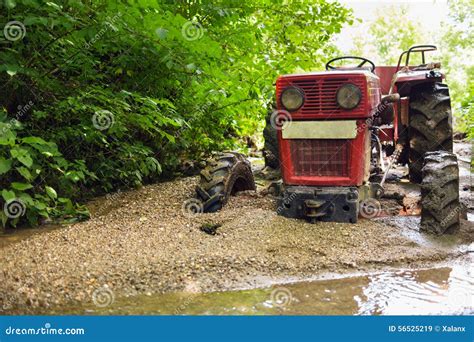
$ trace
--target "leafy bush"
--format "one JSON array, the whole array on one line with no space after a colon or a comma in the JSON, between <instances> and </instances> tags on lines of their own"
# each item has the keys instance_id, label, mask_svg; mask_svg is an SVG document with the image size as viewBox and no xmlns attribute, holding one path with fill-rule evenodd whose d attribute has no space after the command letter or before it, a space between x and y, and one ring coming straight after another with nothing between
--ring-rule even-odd
<instances>
[{"instance_id":1,"label":"leafy bush","mask_svg":"<svg viewBox=\"0 0 474 342\"><path fill-rule=\"evenodd\" d=\"M7 0L0 5L0 22L6 33L0 51L1 124L0 149L0 184L4 206L18 199L26 208L26 214L9 220L4 212L0 213L4 225L21 223L25 218L33 225L40 219L58 218L79 219L87 216L87 210L79 204L93 196L154 181L171 176L183 159L198 159L214 150L233 148L240 138L251 135L261 128L266 106L272 101L274 80L278 74L302 70L318 69L336 50L330 42L330 37L341 29L342 24L351 20L349 11L337 4L324 1L286 1L258 0L250 2L220 1L198 1L162 2L149 0L131 1L73 1Z\"/></svg>"}]
</instances>

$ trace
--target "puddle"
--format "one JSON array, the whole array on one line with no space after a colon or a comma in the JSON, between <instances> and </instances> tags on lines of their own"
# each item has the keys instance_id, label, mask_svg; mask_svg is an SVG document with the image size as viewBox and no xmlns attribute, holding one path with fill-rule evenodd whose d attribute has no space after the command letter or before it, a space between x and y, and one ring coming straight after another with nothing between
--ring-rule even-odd
<instances>
[{"instance_id":1,"label":"puddle","mask_svg":"<svg viewBox=\"0 0 474 342\"><path fill-rule=\"evenodd\" d=\"M370 284L364 287L361 296L353 297L358 303L358 309L357 314L366 315L380 314L391 315L424 314L462 314L474 311L474 274L472 269L456 268L443 268L413 272L414 271L405 271L394 273L383 273L369 277Z\"/></svg>"},{"instance_id":2,"label":"puddle","mask_svg":"<svg viewBox=\"0 0 474 342\"><path fill-rule=\"evenodd\" d=\"M474 243L468 244L460 234L456 234L452 235L448 234L440 236L429 234L424 234L419 232L420 220L422 219L418 216L393 216L391 217L387 217L375 218L374 220L396 227L399 231L401 235L421 246L448 251L453 251L464 252L467 250L472 250L474 247Z\"/></svg>"},{"instance_id":3,"label":"puddle","mask_svg":"<svg viewBox=\"0 0 474 342\"><path fill-rule=\"evenodd\" d=\"M141 315L145 314L164 315L374 315L474 314L474 270L471 266L464 264L455 266L421 270L404 270L335 279L288 284L261 289L207 293L172 293L148 296L144 295L125 298L116 298L112 304L106 307L89 306L49 312L51 314L128 314Z\"/></svg>"},{"instance_id":4,"label":"puddle","mask_svg":"<svg viewBox=\"0 0 474 342\"><path fill-rule=\"evenodd\" d=\"M468 221L473 222L474 222L474 213L472 213L468 212L467 215L467 217Z\"/></svg>"},{"instance_id":5,"label":"puddle","mask_svg":"<svg viewBox=\"0 0 474 342\"><path fill-rule=\"evenodd\" d=\"M60 225L46 225L35 228L14 228L0 231L0 248L6 247L11 244L17 243L34 235L39 234L58 229L65 227Z\"/></svg>"}]
</instances>

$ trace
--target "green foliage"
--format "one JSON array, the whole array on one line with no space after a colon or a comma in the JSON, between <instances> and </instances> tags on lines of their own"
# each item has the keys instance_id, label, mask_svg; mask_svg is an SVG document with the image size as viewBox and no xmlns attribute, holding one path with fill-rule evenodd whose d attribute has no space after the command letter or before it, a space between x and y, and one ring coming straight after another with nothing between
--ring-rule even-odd
<instances>
[{"instance_id":1,"label":"green foliage","mask_svg":"<svg viewBox=\"0 0 474 342\"><path fill-rule=\"evenodd\" d=\"M429 34L422 29L422 25L408 16L409 5L394 5L388 6L378 13L373 21L361 24L367 28L368 34L355 37L355 47L351 53L357 55L365 56L375 61L379 65L396 65L401 52L416 44L436 44L439 50L437 54L427 53L431 61L441 61L443 72L447 74L446 80L449 85L455 121L455 129L462 132L466 132L470 138L474 137L474 114L473 105L474 97L472 92L474 79L474 68L471 63L474 58L474 51L472 47L474 43L474 29L473 25L474 0L454 0L448 2L449 8L448 16L449 20L440 24L442 30ZM410 65L421 64L421 54L412 54Z\"/></svg>"},{"instance_id":2,"label":"green foliage","mask_svg":"<svg viewBox=\"0 0 474 342\"><path fill-rule=\"evenodd\" d=\"M377 18L371 26L369 30L374 39L373 43L378 55L381 58L380 63L386 65L397 65L399 54L412 46L424 42L424 38L421 32L417 28L420 24L411 20L403 20L408 17L408 8L405 6L398 7L392 6L387 9L387 13L379 13ZM421 63L420 54L412 54L414 64ZM399 20L394 20L394 18L399 18Z\"/></svg>"},{"instance_id":3,"label":"green foliage","mask_svg":"<svg viewBox=\"0 0 474 342\"><path fill-rule=\"evenodd\" d=\"M461 131L466 132L471 140L474 138L474 67L472 62L474 58L474 52L473 48L474 42L474 0L460 0L456 1L449 1L449 16L451 20L444 26L444 31L440 40L440 45L443 50L442 61L443 66L447 71L451 94L454 100L453 103L455 110L457 128Z\"/></svg>"},{"instance_id":4,"label":"green foliage","mask_svg":"<svg viewBox=\"0 0 474 342\"><path fill-rule=\"evenodd\" d=\"M356 36L354 40L355 47L351 52L352 54L366 57L373 60L378 65L395 65L397 64L400 53L408 49L412 45L424 43L427 41L424 32L419 31L420 23L408 17L409 7L405 4L403 5L390 5L377 12L373 21L367 22L361 24L365 29L367 34ZM421 63L419 54L413 54L412 59L412 63Z\"/></svg>"},{"instance_id":5,"label":"green foliage","mask_svg":"<svg viewBox=\"0 0 474 342\"><path fill-rule=\"evenodd\" d=\"M3 136L8 138L0 141L0 150L2 154L0 158L0 172L2 176L0 184L2 189L1 194L5 203L14 200L18 200L27 208L26 217L30 224L36 224L39 217L47 218L61 215L65 217L74 217L79 218L88 214L82 206L73 204L69 198L58 198L55 188L46 184L57 186L61 185L65 188L75 186L73 181L64 176L72 172L88 172L86 169L82 170L66 160L59 151L55 143L46 141L41 138L24 134L24 127L17 121L1 122L0 127ZM8 218L6 210L1 210L0 218L5 226ZM22 217L12 217L11 224L15 225ZM62 181L60 185L57 180Z\"/></svg>"},{"instance_id":6,"label":"green foliage","mask_svg":"<svg viewBox=\"0 0 474 342\"><path fill-rule=\"evenodd\" d=\"M462 90L462 93L459 94L460 101L458 105L458 111L457 116L459 120L458 125L460 126L460 130L467 133L468 138L472 141L474 138L474 80L474 66L471 66L468 70L467 74L468 80L465 84Z\"/></svg>"},{"instance_id":7,"label":"green foliage","mask_svg":"<svg viewBox=\"0 0 474 342\"><path fill-rule=\"evenodd\" d=\"M17 198L26 205L26 215L8 220L3 212L2 223L14 225L26 219L33 225L40 220L61 217L71 220L87 216L86 209L79 204L90 197L119 189L132 187L171 176L183 159L198 159L215 150L235 147L241 137L249 136L261 128L266 106L272 101L275 78L280 74L320 68L326 59L334 55L336 49L330 42L331 36L340 31L343 24L351 21L350 12L336 3L320 0L288 1L258 0L250 2L222 1L112 1L78 0L72 1L8 0L0 5L0 21L3 27L13 21L21 22L25 30L20 26L0 43L0 105L0 187L4 204Z\"/></svg>"}]
</instances>

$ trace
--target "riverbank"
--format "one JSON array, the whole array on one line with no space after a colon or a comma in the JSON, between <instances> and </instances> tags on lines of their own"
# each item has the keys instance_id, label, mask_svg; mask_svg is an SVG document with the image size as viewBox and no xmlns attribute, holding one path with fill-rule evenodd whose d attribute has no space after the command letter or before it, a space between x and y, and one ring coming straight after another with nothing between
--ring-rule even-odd
<instances>
[{"instance_id":1,"label":"riverbank","mask_svg":"<svg viewBox=\"0 0 474 342\"><path fill-rule=\"evenodd\" d=\"M276 215L274 199L259 193L246 193L233 198L220 213L189 215L182 206L192 193L198 178L193 177L147 186L135 191L120 193L91 204L94 214L91 220L44 232L5 246L0 250L2 263L0 295L3 304L2 313L47 313L50 306L92 302L94 290L107 288L115 297L176 291L202 292L259 287L287 279L303 279L329 272L337 273L380 270L390 266L422 267L461 256L472 239L472 223L463 220L462 233L455 236L432 237L423 235L416 231L416 216L399 219L385 218L372 220L362 219L356 224L330 223L310 224L304 221L287 219ZM210 235L199 229L206 224L219 224L215 235Z\"/></svg>"}]
</instances>

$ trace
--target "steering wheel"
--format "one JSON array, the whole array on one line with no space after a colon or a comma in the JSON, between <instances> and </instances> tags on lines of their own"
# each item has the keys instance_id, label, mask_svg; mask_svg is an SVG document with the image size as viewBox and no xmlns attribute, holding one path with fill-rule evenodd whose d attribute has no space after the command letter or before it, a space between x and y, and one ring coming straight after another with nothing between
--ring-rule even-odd
<instances>
[{"instance_id":1,"label":"steering wheel","mask_svg":"<svg viewBox=\"0 0 474 342\"><path fill-rule=\"evenodd\" d=\"M365 63L369 63L371 66L371 72L373 73L375 69L375 64L371 61L365 58L356 56L341 56L343 57L338 57L331 60L327 62L325 66L327 71L328 70L337 70L338 68L331 65L334 62L339 60L350 59L360 60L361 62L355 67L357 68L361 68Z\"/></svg>"}]
</instances>

